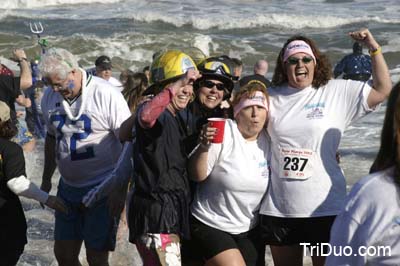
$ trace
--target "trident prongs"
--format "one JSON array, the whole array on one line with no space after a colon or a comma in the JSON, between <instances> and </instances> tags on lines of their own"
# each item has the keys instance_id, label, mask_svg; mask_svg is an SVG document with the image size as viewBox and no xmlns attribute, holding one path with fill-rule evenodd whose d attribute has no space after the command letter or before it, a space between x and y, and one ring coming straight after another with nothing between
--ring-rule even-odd
<instances>
[{"instance_id":1,"label":"trident prongs","mask_svg":"<svg viewBox=\"0 0 400 266\"><path fill-rule=\"evenodd\" d=\"M43 33L44 29L41 23L42 22L35 22L33 23L29 23L31 32L38 35L41 33Z\"/></svg>"}]
</instances>

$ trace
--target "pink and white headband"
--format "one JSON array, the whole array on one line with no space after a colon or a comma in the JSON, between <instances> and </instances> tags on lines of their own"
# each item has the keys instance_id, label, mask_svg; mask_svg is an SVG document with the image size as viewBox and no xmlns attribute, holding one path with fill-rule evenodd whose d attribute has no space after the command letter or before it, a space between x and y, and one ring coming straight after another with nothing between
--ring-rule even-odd
<instances>
[{"instance_id":1,"label":"pink and white headband","mask_svg":"<svg viewBox=\"0 0 400 266\"><path fill-rule=\"evenodd\" d=\"M260 91L256 91L254 95L246 97L242 97L240 101L237 105L234 106L234 117L236 117L239 112L243 109L249 106L255 106L253 105L259 106L264 108L268 111L269 109L267 100L264 94Z\"/></svg>"},{"instance_id":2,"label":"pink and white headband","mask_svg":"<svg viewBox=\"0 0 400 266\"><path fill-rule=\"evenodd\" d=\"M286 62L289 57L295 54L300 53L304 53L310 55L313 59L316 64L316 59L314 55L310 46L305 41L299 40L295 40L291 42L286 46L283 58L283 62Z\"/></svg>"}]
</instances>

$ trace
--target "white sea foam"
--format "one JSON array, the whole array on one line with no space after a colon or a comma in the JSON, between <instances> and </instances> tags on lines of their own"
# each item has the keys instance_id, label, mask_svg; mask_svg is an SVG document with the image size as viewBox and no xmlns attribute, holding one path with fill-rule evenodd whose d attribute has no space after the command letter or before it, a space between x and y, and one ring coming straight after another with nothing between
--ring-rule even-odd
<instances>
[{"instance_id":1,"label":"white sea foam","mask_svg":"<svg viewBox=\"0 0 400 266\"><path fill-rule=\"evenodd\" d=\"M396 68L395 68L391 70L390 71L391 78L393 83L394 84L400 81L400 65L397 65Z\"/></svg>"},{"instance_id":2,"label":"white sea foam","mask_svg":"<svg viewBox=\"0 0 400 266\"><path fill-rule=\"evenodd\" d=\"M164 10L137 10L136 12L128 14L121 14L122 17L130 18L142 22L151 23L159 21L173 25L177 27L181 27L185 25L190 25L199 30L206 30L216 28L221 30L240 29L270 27L291 29L314 28L333 28L356 23L364 24L373 22L376 23L382 23L393 24L400 23L400 19L388 19L384 17L374 16L343 16L337 16L330 14L323 14L319 15L313 14L305 15L280 12L274 13L267 13L254 10L251 16L242 13L237 10L230 10L226 13L219 13L210 15L206 12L195 14L183 15L174 16Z\"/></svg>"},{"instance_id":3,"label":"white sea foam","mask_svg":"<svg viewBox=\"0 0 400 266\"><path fill-rule=\"evenodd\" d=\"M210 54L210 48L212 48L212 39L211 37L207 35L199 34L200 35L196 35L193 42L193 46L199 49L203 52L205 56L209 56Z\"/></svg>"},{"instance_id":4,"label":"white sea foam","mask_svg":"<svg viewBox=\"0 0 400 266\"><path fill-rule=\"evenodd\" d=\"M110 3L115 3L121 1L119 0L3 0L0 9L24 9L37 8L49 6L68 5L84 4L88 4L103 3L103 4Z\"/></svg>"},{"instance_id":5,"label":"white sea foam","mask_svg":"<svg viewBox=\"0 0 400 266\"><path fill-rule=\"evenodd\" d=\"M25 9L35 9L35 19L58 19L91 20L117 18L124 18L147 23L161 22L178 27L189 25L199 30L218 29L223 30L257 28L268 27L288 29L316 28L320 29L333 28L356 23L363 25L370 23L400 24L400 20L396 11L400 11L395 2L387 1L386 7L381 5L367 1L357 3L327 4L325 9L316 8L316 1L308 1L300 0L295 3L284 1L274 1L266 3L261 2L244 4L238 0L227 0L219 2L189 0L185 2L177 1L162 1L128 0L124 1L115 0L6 0L0 8L7 9L18 9L1 14L0 19L6 16L13 16L31 18L33 14ZM78 4L85 4L84 6L80 5L78 9L73 6ZM62 10L56 10L62 5ZM365 12L371 9L373 12ZM48 7L52 8L49 13Z\"/></svg>"}]
</instances>

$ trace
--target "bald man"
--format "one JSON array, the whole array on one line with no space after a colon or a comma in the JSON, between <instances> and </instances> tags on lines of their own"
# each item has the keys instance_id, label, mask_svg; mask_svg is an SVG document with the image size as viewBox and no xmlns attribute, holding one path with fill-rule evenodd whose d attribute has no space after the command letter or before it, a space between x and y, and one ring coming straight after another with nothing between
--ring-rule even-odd
<instances>
[{"instance_id":1,"label":"bald man","mask_svg":"<svg viewBox=\"0 0 400 266\"><path fill-rule=\"evenodd\" d=\"M239 80L240 87L252 83L258 83L262 85L262 86L266 88L270 87L271 83L265 76L268 71L268 63L266 60L260 59L255 63L254 68L254 75L252 75L246 76Z\"/></svg>"}]
</instances>

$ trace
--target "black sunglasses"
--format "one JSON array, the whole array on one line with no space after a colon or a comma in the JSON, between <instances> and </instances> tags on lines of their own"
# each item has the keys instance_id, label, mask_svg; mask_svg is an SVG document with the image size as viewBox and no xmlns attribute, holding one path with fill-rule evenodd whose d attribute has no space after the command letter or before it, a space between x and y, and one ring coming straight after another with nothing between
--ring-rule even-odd
<instances>
[{"instance_id":1,"label":"black sunglasses","mask_svg":"<svg viewBox=\"0 0 400 266\"><path fill-rule=\"evenodd\" d=\"M311 62L312 60L313 62L313 58L305 56L306 57L301 58L291 57L288 58L287 61L290 65L296 65L298 64L300 60L305 64L307 64Z\"/></svg>"},{"instance_id":2,"label":"black sunglasses","mask_svg":"<svg viewBox=\"0 0 400 266\"><path fill-rule=\"evenodd\" d=\"M221 91L225 90L225 85L222 83L215 83L209 80L205 80L200 83L200 87L204 87L202 86L209 88L214 88L212 87L216 86L217 90Z\"/></svg>"}]
</instances>

